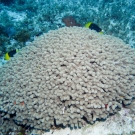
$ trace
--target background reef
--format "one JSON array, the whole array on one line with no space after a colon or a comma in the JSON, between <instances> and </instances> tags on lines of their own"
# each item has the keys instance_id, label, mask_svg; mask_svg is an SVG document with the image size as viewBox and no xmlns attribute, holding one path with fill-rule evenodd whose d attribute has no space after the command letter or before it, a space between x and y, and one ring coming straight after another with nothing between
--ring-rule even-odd
<instances>
[{"instance_id":1,"label":"background reef","mask_svg":"<svg viewBox=\"0 0 135 135\"><path fill-rule=\"evenodd\" d=\"M113 0L108 1L106 0L101 0L95 1L89 0L69 0L68 2L65 0L56 0L52 1L48 0L44 1L45 0L15 0L17 1L11 0L0 0L0 57L6 52L16 48L21 48L26 45L28 41L32 41L36 35L38 36L49 31L49 30L53 30L65 26L61 19L65 16L73 16L81 26L84 26L87 22L91 21L97 24L104 30L106 34L112 35L118 37L122 39L132 47L135 47L135 42L134 38L135 34L135 17L134 13L135 5L135 1L131 0L132 1L120 0L119 1Z\"/></svg>"}]
</instances>

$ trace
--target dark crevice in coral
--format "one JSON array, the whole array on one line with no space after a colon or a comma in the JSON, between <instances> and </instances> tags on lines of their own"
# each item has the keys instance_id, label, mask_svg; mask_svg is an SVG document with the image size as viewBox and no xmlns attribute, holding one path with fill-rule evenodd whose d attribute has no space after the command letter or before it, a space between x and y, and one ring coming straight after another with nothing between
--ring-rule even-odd
<instances>
[{"instance_id":1,"label":"dark crevice in coral","mask_svg":"<svg viewBox=\"0 0 135 135\"><path fill-rule=\"evenodd\" d=\"M54 117L54 126L56 126L56 119Z\"/></svg>"},{"instance_id":2,"label":"dark crevice in coral","mask_svg":"<svg viewBox=\"0 0 135 135\"><path fill-rule=\"evenodd\" d=\"M122 105L125 109L126 106L122 100Z\"/></svg>"},{"instance_id":3,"label":"dark crevice in coral","mask_svg":"<svg viewBox=\"0 0 135 135\"><path fill-rule=\"evenodd\" d=\"M62 103L65 103L67 101L65 100L61 100Z\"/></svg>"},{"instance_id":4,"label":"dark crevice in coral","mask_svg":"<svg viewBox=\"0 0 135 135\"><path fill-rule=\"evenodd\" d=\"M70 96L71 101L72 100L72 96Z\"/></svg>"},{"instance_id":5,"label":"dark crevice in coral","mask_svg":"<svg viewBox=\"0 0 135 135\"><path fill-rule=\"evenodd\" d=\"M85 116L84 116L80 119L82 119L86 122L89 123L89 122Z\"/></svg>"},{"instance_id":6,"label":"dark crevice in coral","mask_svg":"<svg viewBox=\"0 0 135 135\"><path fill-rule=\"evenodd\" d=\"M15 112L14 114L10 114L10 118L12 118L16 116Z\"/></svg>"},{"instance_id":7,"label":"dark crevice in coral","mask_svg":"<svg viewBox=\"0 0 135 135\"><path fill-rule=\"evenodd\" d=\"M93 120L93 113L91 113L92 118Z\"/></svg>"},{"instance_id":8,"label":"dark crevice in coral","mask_svg":"<svg viewBox=\"0 0 135 135\"><path fill-rule=\"evenodd\" d=\"M66 65L64 64L62 65L60 66L62 67L66 67Z\"/></svg>"}]
</instances>

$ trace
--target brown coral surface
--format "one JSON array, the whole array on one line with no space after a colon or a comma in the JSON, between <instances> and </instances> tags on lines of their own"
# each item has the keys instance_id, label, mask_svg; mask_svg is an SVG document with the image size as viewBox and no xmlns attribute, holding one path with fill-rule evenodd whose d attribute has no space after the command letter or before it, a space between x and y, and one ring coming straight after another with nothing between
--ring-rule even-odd
<instances>
[{"instance_id":1,"label":"brown coral surface","mask_svg":"<svg viewBox=\"0 0 135 135\"><path fill-rule=\"evenodd\" d=\"M80 26L82 26L78 23L77 22L73 16L65 16L62 20L62 21L67 27Z\"/></svg>"},{"instance_id":2,"label":"brown coral surface","mask_svg":"<svg viewBox=\"0 0 135 135\"><path fill-rule=\"evenodd\" d=\"M74 27L65 27L50 32L39 37L28 46L25 47L0 69L0 111L5 112L5 118L11 114L15 114L14 119L17 123L29 125L36 128L43 129L49 129L51 125L57 124L58 125L62 124L65 126L69 124L72 126L77 125L81 126L85 121L93 123L98 118L104 118L116 112L124 105L130 104L135 96L135 51L127 45L121 40L112 36L102 35L86 28Z\"/></svg>"}]
</instances>

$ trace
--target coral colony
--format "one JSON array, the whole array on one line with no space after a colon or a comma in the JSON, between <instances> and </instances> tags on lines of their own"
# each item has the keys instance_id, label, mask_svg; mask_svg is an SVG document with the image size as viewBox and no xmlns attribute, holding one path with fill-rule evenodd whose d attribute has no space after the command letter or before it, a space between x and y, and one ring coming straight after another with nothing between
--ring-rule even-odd
<instances>
[{"instance_id":1,"label":"coral colony","mask_svg":"<svg viewBox=\"0 0 135 135\"><path fill-rule=\"evenodd\" d=\"M0 69L0 109L3 113L3 118L8 118L12 115L13 119L16 123L40 129L48 130L53 126L68 126L72 127L77 126L82 127L84 123L93 123L98 119L106 119L110 114L114 114L120 110L124 106L130 104L135 96L135 50L126 45L123 41L112 36L103 35L85 28L77 27L66 27L51 31L36 38L30 45L23 48L8 62Z\"/></svg>"}]
</instances>

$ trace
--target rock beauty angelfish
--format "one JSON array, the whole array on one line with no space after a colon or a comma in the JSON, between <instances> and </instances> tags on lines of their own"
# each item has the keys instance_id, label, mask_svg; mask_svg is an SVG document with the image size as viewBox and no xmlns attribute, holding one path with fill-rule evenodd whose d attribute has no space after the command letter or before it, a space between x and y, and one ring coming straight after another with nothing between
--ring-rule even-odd
<instances>
[{"instance_id":1,"label":"rock beauty angelfish","mask_svg":"<svg viewBox=\"0 0 135 135\"><path fill-rule=\"evenodd\" d=\"M85 27L90 29L93 30L94 30L100 33L101 34L103 34L103 32L101 28L96 24L91 22L89 22L85 24Z\"/></svg>"},{"instance_id":2,"label":"rock beauty angelfish","mask_svg":"<svg viewBox=\"0 0 135 135\"><path fill-rule=\"evenodd\" d=\"M18 51L19 53L19 50L17 49L13 50L11 50L11 51L6 53L4 56L4 60L10 60L10 58L14 56Z\"/></svg>"}]
</instances>

